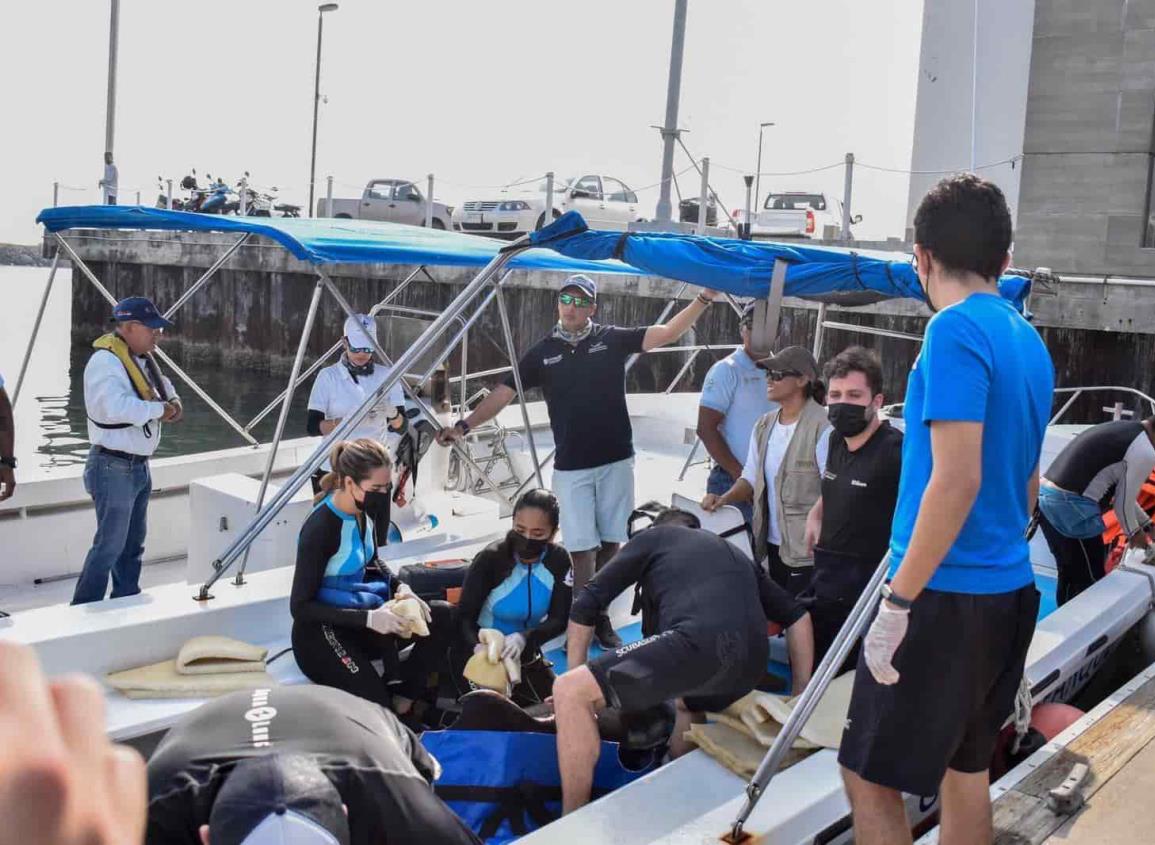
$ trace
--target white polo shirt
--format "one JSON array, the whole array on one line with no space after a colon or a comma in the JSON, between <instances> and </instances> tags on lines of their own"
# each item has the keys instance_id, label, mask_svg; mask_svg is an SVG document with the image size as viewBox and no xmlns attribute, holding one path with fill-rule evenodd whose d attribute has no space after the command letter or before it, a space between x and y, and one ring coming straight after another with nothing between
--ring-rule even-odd
<instances>
[{"instance_id":1,"label":"white polo shirt","mask_svg":"<svg viewBox=\"0 0 1155 845\"><path fill-rule=\"evenodd\" d=\"M160 442L162 425L160 418L166 409L163 402L142 400L137 395L125 367L114 353L105 350L95 350L86 364L83 382L88 435L91 444L135 455L152 456ZM116 429L99 428L92 420L108 424L128 423L132 427ZM166 395L177 398L172 382L166 377L162 377ZM137 356L146 378L151 378L143 359ZM145 433L144 426L147 422L149 434Z\"/></svg>"},{"instance_id":2,"label":"white polo shirt","mask_svg":"<svg viewBox=\"0 0 1155 845\"><path fill-rule=\"evenodd\" d=\"M308 410L321 412L325 419L344 419L359 407L384 381L389 368L377 363L371 375L353 377L342 360L319 371L310 392ZM348 439L373 438L385 443L393 454L399 437L388 430L387 421L397 406L404 406L404 393L399 382L390 388L386 397L378 402L355 430L349 435ZM329 470L328 460L321 467Z\"/></svg>"}]
</instances>

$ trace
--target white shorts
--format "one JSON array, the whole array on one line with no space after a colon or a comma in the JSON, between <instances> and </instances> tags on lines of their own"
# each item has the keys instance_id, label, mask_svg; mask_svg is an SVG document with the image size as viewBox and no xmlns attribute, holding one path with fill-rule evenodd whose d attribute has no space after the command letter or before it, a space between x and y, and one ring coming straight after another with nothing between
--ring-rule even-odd
<instances>
[{"instance_id":1,"label":"white shorts","mask_svg":"<svg viewBox=\"0 0 1155 845\"><path fill-rule=\"evenodd\" d=\"M562 541L569 552L580 552L598 549L602 543L624 543L627 538L627 523L634 506L634 457L608 464L580 470L554 470L552 477L553 491L559 500Z\"/></svg>"}]
</instances>

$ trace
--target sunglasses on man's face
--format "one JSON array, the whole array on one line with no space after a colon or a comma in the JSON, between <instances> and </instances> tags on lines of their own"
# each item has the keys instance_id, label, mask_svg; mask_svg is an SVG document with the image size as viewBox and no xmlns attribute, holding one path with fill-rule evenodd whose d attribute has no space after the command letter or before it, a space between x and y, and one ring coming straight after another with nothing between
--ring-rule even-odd
<instances>
[{"instance_id":1,"label":"sunglasses on man's face","mask_svg":"<svg viewBox=\"0 0 1155 845\"><path fill-rule=\"evenodd\" d=\"M791 370L787 371L777 370L769 370L766 371L768 379L772 381L780 381L790 377L800 377L803 375L800 372Z\"/></svg>"},{"instance_id":2,"label":"sunglasses on man's face","mask_svg":"<svg viewBox=\"0 0 1155 845\"><path fill-rule=\"evenodd\" d=\"M559 303L566 306L587 307L591 306L594 302L591 298L569 294L561 293L558 298Z\"/></svg>"},{"instance_id":3,"label":"sunglasses on man's face","mask_svg":"<svg viewBox=\"0 0 1155 845\"><path fill-rule=\"evenodd\" d=\"M349 352L355 354L370 354L374 352L374 349L371 347L359 348L361 347L349 347Z\"/></svg>"}]
</instances>

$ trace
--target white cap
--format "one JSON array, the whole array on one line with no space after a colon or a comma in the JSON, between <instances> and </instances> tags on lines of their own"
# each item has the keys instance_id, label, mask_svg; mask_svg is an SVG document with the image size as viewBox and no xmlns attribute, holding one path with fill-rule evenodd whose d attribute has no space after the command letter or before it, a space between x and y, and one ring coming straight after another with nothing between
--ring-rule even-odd
<instances>
[{"instance_id":1,"label":"white cap","mask_svg":"<svg viewBox=\"0 0 1155 845\"><path fill-rule=\"evenodd\" d=\"M358 314L347 318L344 324L344 336L351 347L359 349L371 349L374 345L373 341L377 340L377 329L375 320L368 315Z\"/></svg>"}]
</instances>

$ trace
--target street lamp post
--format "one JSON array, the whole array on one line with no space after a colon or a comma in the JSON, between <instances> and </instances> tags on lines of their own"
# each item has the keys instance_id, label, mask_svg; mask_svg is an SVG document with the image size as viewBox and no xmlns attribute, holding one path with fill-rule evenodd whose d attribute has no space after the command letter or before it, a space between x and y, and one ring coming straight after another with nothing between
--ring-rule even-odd
<instances>
[{"instance_id":1,"label":"street lamp post","mask_svg":"<svg viewBox=\"0 0 1155 845\"><path fill-rule=\"evenodd\" d=\"M314 206L315 182L315 172L317 139L318 119L320 96L319 87L320 79L322 47L323 21L324 13L338 10L338 4L331 2L319 5L318 10L317 50L316 61L314 103L312 134L312 146L309 185L309 212L311 216L316 216L316 210Z\"/></svg>"},{"instance_id":2,"label":"street lamp post","mask_svg":"<svg viewBox=\"0 0 1155 845\"><path fill-rule=\"evenodd\" d=\"M755 205L761 201L760 188L761 167L763 143L763 134L766 127L774 126L775 122L763 122L759 124L759 132L757 164L755 175L755 184L754 195Z\"/></svg>"}]
</instances>

